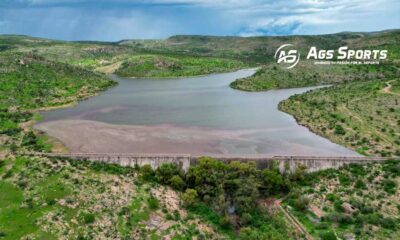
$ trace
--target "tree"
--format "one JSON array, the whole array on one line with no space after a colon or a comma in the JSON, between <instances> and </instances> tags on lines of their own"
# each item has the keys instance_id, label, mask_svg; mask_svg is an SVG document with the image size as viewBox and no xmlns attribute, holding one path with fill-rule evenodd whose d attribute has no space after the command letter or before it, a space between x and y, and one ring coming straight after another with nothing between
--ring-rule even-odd
<instances>
[{"instance_id":1,"label":"tree","mask_svg":"<svg viewBox=\"0 0 400 240\"><path fill-rule=\"evenodd\" d=\"M189 206L195 203L196 199L198 196L197 191L193 189L188 188L183 194L182 197L182 199L184 203L184 205Z\"/></svg>"},{"instance_id":2,"label":"tree","mask_svg":"<svg viewBox=\"0 0 400 240\"><path fill-rule=\"evenodd\" d=\"M147 164L143 166L140 169L141 178L145 181L150 181L154 180L155 174L155 173L151 166Z\"/></svg>"},{"instance_id":3,"label":"tree","mask_svg":"<svg viewBox=\"0 0 400 240\"><path fill-rule=\"evenodd\" d=\"M300 182L304 180L306 175L307 170L307 166L301 164L295 167L297 168L290 174L290 180Z\"/></svg>"},{"instance_id":4,"label":"tree","mask_svg":"<svg viewBox=\"0 0 400 240\"><path fill-rule=\"evenodd\" d=\"M233 203L238 213L241 214L247 213L256 207L256 202L260 195L259 190L260 185L261 187L260 175L260 171L256 168L256 164L253 162L245 162L233 161L228 164L227 172L225 176L224 185L225 194L226 194L229 201Z\"/></svg>"},{"instance_id":5,"label":"tree","mask_svg":"<svg viewBox=\"0 0 400 240\"><path fill-rule=\"evenodd\" d=\"M335 234L331 231L325 231L326 232L322 232L320 235L320 238L323 240L336 240L337 238Z\"/></svg>"},{"instance_id":6,"label":"tree","mask_svg":"<svg viewBox=\"0 0 400 240\"><path fill-rule=\"evenodd\" d=\"M335 131L334 129L335 134L340 135L345 135L346 133L344 129L341 125L337 124L339 125L335 125Z\"/></svg>"},{"instance_id":7,"label":"tree","mask_svg":"<svg viewBox=\"0 0 400 240\"><path fill-rule=\"evenodd\" d=\"M156 177L157 181L163 184L171 184L171 181L172 177L176 175L180 176L181 175L181 171L177 165L172 163L163 163L156 171Z\"/></svg>"},{"instance_id":8,"label":"tree","mask_svg":"<svg viewBox=\"0 0 400 240\"><path fill-rule=\"evenodd\" d=\"M175 175L170 179L170 183L173 188L177 190L182 190L184 188L185 184L185 183L179 175Z\"/></svg>"},{"instance_id":9,"label":"tree","mask_svg":"<svg viewBox=\"0 0 400 240\"><path fill-rule=\"evenodd\" d=\"M287 190L287 186L286 185L283 177L279 171L279 169L275 163L273 163L271 168L270 169L266 169L262 172L263 180L263 187L266 191L266 193L270 194L274 194L283 191Z\"/></svg>"},{"instance_id":10,"label":"tree","mask_svg":"<svg viewBox=\"0 0 400 240\"><path fill-rule=\"evenodd\" d=\"M310 200L308 197L304 196L299 196L295 202L295 204L296 208L300 210L301 211L303 211L307 209L309 204Z\"/></svg>"},{"instance_id":11,"label":"tree","mask_svg":"<svg viewBox=\"0 0 400 240\"><path fill-rule=\"evenodd\" d=\"M207 195L207 198L213 198L219 195L219 193L223 191L222 184L224 177L226 169L226 165L219 161L212 158L206 157L201 157L196 165L190 168L187 174L187 182L190 187L196 190L200 197L203 198Z\"/></svg>"}]
</instances>

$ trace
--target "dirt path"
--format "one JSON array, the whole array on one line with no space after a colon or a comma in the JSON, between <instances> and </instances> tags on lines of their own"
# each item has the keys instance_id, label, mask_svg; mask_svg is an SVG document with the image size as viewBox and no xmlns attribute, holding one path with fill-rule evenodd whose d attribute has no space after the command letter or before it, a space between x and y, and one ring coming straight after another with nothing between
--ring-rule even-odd
<instances>
[{"instance_id":1,"label":"dirt path","mask_svg":"<svg viewBox=\"0 0 400 240\"><path fill-rule=\"evenodd\" d=\"M313 240L314 239L307 231L303 226L297 219L295 216L294 216L288 211L283 207L281 205L281 201L283 201L279 199L274 202L274 203L277 208L278 209L283 213L286 220L299 232L303 235L305 239L309 240Z\"/></svg>"},{"instance_id":2,"label":"dirt path","mask_svg":"<svg viewBox=\"0 0 400 240\"><path fill-rule=\"evenodd\" d=\"M389 81L384 84L386 84L386 88L385 86L381 91L381 92L389 94L391 94L395 95L400 96L400 94L390 91L392 90L392 87L391 82L395 81L393 80L392 80L390 81Z\"/></svg>"},{"instance_id":3,"label":"dirt path","mask_svg":"<svg viewBox=\"0 0 400 240\"><path fill-rule=\"evenodd\" d=\"M365 129L366 132L370 132L372 135L375 134L381 137L385 142L390 143L392 143L391 142L390 138L389 140L386 135L376 130L372 130L364 120L359 116L348 108L347 108L346 104L342 104L337 108L343 113L359 121L361 127ZM390 82L394 81L393 80L385 83L388 85L385 88L381 90L381 92L393 94L398 95L395 93L391 92L391 87ZM368 99L369 95L361 98L357 98L353 99L350 101L348 101L348 104L354 102L358 101L362 101L364 99Z\"/></svg>"},{"instance_id":4,"label":"dirt path","mask_svg":"<svg viewBox=\"0 0 400 240\"><path fill-rule=\"evenodd\" d=\"M108 65L99 67L95 69L96 71L107 74L111 74L115 72L120 66L122 63L122 61L121 61Z\"/></svg>"}]
</instances>

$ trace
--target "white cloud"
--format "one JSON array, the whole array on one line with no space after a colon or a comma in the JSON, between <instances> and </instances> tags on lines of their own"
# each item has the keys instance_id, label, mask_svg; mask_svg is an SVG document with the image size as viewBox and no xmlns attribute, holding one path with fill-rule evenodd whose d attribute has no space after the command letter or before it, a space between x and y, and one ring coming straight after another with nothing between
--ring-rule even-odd
<instances>
[{"instance_id":1,"label":"white cloud","mask_svg":"<svg viewBox=\"0 0 400 240\"><path fill-rule=\"evenodd\" d=\"M123 38L161 38L176 34L240 35L245 36L258 35L314 34L344 31L372 31L400 27L400 0L294 0L290 1L270 0L112 0L0 0L0 16L3 23L0 29L0 33L20 33L75 40L82 39L117 40Z\"/></svg>"}]
</instances>

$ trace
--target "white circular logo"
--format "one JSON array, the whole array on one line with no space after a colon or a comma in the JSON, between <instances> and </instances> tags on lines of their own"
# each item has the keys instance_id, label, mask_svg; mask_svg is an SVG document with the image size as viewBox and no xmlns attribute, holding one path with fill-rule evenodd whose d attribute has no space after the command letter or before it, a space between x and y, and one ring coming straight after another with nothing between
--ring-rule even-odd
<instances>
[{"instance_id":1,"label":"white circular logo","mask_svg":"<svg viewBox=\"0 0 400 240\"><path fill-rule=\"evenodd\" d=\"M279 47L276 51L274 57L276 61L278 64L282 64L286 69L290 69L297 65L299 61L300 57L300 53L296 50L292 44L284 44Z\"/></svg>"}]
</instances>

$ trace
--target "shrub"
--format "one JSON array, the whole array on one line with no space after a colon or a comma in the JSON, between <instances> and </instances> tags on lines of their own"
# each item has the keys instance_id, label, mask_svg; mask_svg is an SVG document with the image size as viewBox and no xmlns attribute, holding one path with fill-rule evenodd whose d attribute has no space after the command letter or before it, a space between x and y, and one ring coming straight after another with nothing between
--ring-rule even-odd
<instances>
[{"instance_id":1,"label":"shrub","mask_svg":"<svg viewBox=\"0 0 400 240\"><path fill-rule=\"evenodd\" d=\"M231 220L229 216L230 215L225 215L219 219L219 225L223 227L224 228L230 228L231 226Z\"/></svg>"},{"instance_id":2,"label":"shrub","mask_svg":"<svg viewBox=\"0 0 400 240\"><path fill-rule=\"evenodd\" d=\"M82 218L84 223L86 224L90 224L94 222L95 220L95 215L91 213L85 213Z\"/></svg>"},{"instance_id":3,"label":"shrub","mask_svg":"<svg viewBox=\"0 0 400 240\"><path fill-rule=\"evenodd\" d=\"M343 173L344 174L340 174L339 177L340 184L344 186L349 186L350 184L350 180L351 180L349 176L347 174Z\"/></svg>"},{"instance_id":4,"label":"shrub","mask_svg":"<svg viewBox=\"0 0 400 240\"><path fill-rule=\"evenodd\" d=\"M360 179L358 179L355 184L354 187L357 189L364 189L366 188L366 184Z\"/></svg>"},{"instance_id":5,"label":"shrub","mask_svg":"<svg viewBox=\"0 0 400 240\"><path fill-rule=\"evenodd\" d=\"M252 218L251 214L247 213L245 213L241 215L240 218L240 222L242 225L246 225L250 223L251 223L252 219Z\"/></svg>"},{"instance_id":6,"label":"shrub","mask_svg":"<svg viewBox=\"0 0 400 240\"><path fill-rule=\"evenodd\" d=\"M397 183L392 180L388 180L386 179L382 181L383 187L384 185L384 189L387 193L391 194L394 194L396 191L396 187Z\"/></svg>"},{"instance_id":7,"label":"shrub","mask_svg":"<svg viewBox=\"0 0 400 240\"><path fill-rule=\"evenodd\" d=\"M332 202L336 201L338 198L335 194L331 193L330 193L326 195L326 200L328 200Z\"/></svg>"},{"instance_id":8,"label":"shrub","mask_svg":"<svg viewBox=\"0 0 400 240\"><path fill-rule=\"evenodd\" d=\"M339 212L344 212L344 209L342 205L343 203L342 201L338 199L339 200L335 200L334 203L334 209Z\"/></svg>"},{"instance_id":9,"label":"shrub","mask_svg":"<svg viewBox=\"0 0 400 240\"><path fill-rule=\"evenodd\" d=\"M380 221L380 225L385 228L390 229L395 229L396 225L396 221L392 218L388 218L390 217L386 218L382 218Z\"/></svg>"},{"instance_id":10,"label":"shrub","mask_svg":"<svg viewBox=\"0 0 400 240\"><path fill-rule=\"evenodd\" d=\"M159 208L159 200L156 198L152 196L148 199L148 205L150 209L154 210Z\"/></svg>"},{"instance_id":11,"label":"shrub","mask_svg":"<svg viewBox=\"0 0 400 240\"><path fill-rule=\"evenodd\" d=\"M308 197L304 196L300 196L300 198L299 196L295 202L295 207L301 211L303 211L307 209L309 204L310 200Z\"/></svg>"},{"instance_id":12,"label":"shrub","mask_svg":"<svg viewBox=\"0 0 400 240\"><path fill-rule=\"evenodd\" d=\"M163 184L170 184L171 182L172 177L176 175L181 176L179 167L175 164L171 163L163 163L156 171L156 177L157 181Z\"/></svg>"},{"instance_id":13,"label":"shrub","mask_svg":"<svg viewBox=\"0 0 400 240\"><path fill-rule=\"evenodd\" d=\"M326 216L326 219L329 221L342 224L347 224L352 223L352 218L349 216L342 213L341 213L334 212Z\"/></svg>"},{"instance_id":14,"label":"shrub","mask_svg":"<svg viewBox=\"0 0 400 240\"><path fill-rule=\"evenodd\" d=\"M182 198L183 201L186 206L189 206L195 203L196 199L198 196L197 191L193 189L186 189L185 193L183 193Z\"/></svg>"},{"instance_id":15,"label":"shrub","mask_svg":"<svg viewBox=\"0 0 400 240\"><path fill-rule=\"evenodd\" d=\"M322 232L320 235L321 240L336 240L337 238L335 234L331 231L324 231L326 232Z\"/></svg>"},{"instance_id":16,"label":"shrub","mask_svg":"<svg viewBox=\"0 0 400 240\"><path fill-rule=\"evenodd\" d=\"M154 171L150 165L147 164L145 165L140 168L140 172L141 178L145 181L153 181L155 176L155 172Z\"/></svg>"},{"instance_id":17,"label":"shrub","mask_svg":"<svg viewBox=\"0 0 400 240\"><path fill-rule=\"evenodd\" d=\"M320 223L316 225L316 229L320 229L320 230L324 229L328 229L329 228L329 224L325 222L320 222Z\"/></svg>"},{"instance_id":18,"label":"shrub","mask_svg":"<svg viewBox=\"0 0 400 240\"><path fill-rule=\"evenodd\" d=\"M346 133L344 129L341 125L335 125L335 129L334 130L335 134L340 135L345 135Z\"/></svg>"},{"instance_id":19,"label":"shrub","mask_svg":"<svg viewBox=\"0 0 400 240\"><path fill-rule=\"evenodd\" d=\"M363 216L365 222L370 223L368 224L379 225L380 221L380 215L377 213L371 213L373 214L368 214Z\"/></svg>"},{"instance_id":20,"label":"shrub","mask_svg":"<svg viewBox=\"0 0 400 240\"><path fill-rule=\"evenodd\" d=\"M173 188L177 190L181 190L185 187L185 183L179 175L175 175L170 179L170 183Z\"/></svg>"}]
</instances>

